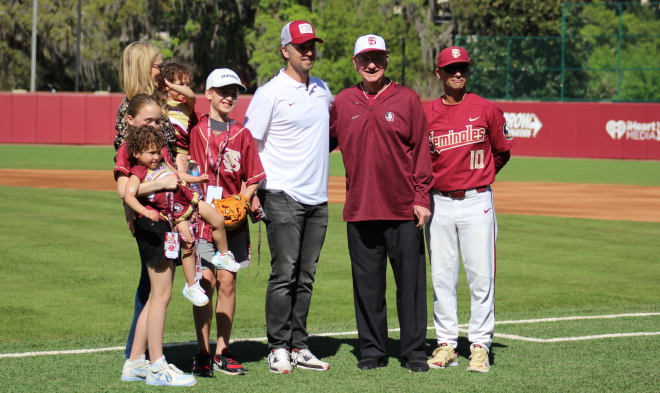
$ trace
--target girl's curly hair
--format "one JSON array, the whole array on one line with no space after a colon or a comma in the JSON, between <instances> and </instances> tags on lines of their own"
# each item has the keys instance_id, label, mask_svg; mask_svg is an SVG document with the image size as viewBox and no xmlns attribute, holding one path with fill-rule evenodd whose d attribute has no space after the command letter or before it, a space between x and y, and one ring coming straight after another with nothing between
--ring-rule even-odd
<instances>
[{"instance_id":1,"label":"girl's curly hair","mask_svg":"<svg viewBox=\"0 0 660 393\"><path fill-rule=\"evenodd\" d=\"M160 151L165 145L165 138L162 132L150 126L146 125L138 127L129 125L127 128L127 135L125 141L129 158L132 163L135 163L135 154L139 154L155 146Z\"/></svg>"}]
</instances>

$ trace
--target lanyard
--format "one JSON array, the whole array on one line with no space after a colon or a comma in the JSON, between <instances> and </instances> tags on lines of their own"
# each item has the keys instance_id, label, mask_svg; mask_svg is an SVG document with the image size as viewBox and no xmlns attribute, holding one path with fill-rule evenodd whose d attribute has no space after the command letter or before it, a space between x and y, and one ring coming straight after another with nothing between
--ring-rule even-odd
<instances>
[{"instance_id":1,"label":"lanyard","mask_svg":"<svg viewBox=\"0 0 660 393\"><path fill-rule=\"evenodd\" d=\"M217 161L214 161L213 156L210 149L211 139L212 134L211 131L211 119L209 116L207 119L207 145L206 149L207 157L207 161L210 165L214 173L218 173L223 154L227 146L229 141L230 127L230 123L228 120L226 123L226 129L227 127L225 138L223 143L218 145L218 157Z\"/></svg>"}]
</instances>

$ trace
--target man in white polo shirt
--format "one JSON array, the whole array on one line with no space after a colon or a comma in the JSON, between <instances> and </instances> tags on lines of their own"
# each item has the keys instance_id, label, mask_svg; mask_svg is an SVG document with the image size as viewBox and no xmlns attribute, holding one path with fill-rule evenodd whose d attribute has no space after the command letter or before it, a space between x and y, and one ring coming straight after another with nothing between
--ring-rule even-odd
<instances>
[{"instance_id":1,"label":"man in white polo shirt","mask_svg":"<svg viewBox=\"0 0 660 393\"><path fill-rule=\"evenodd\" d=\"M271 253L271 269L266 298L266 312L267 334L270 352L268 359L270 371L277 373L290 373L294 367L321 370L329 370L329 364L318 359L309 351L306 324L312 293L315 272L326 231L328 219L327 197L329 160L329 109L333 102L333 96L324 82L309 75L316 55L316 42L324 42L315 33L311 24L305 21L293 21L284 26L281 33L281 52L287 66L266 84L257 90L248 108L244 122L257 141L259 154L267 176L258 192L259 200L264 210L268 241Z\"/></svg>"}]
</instances>

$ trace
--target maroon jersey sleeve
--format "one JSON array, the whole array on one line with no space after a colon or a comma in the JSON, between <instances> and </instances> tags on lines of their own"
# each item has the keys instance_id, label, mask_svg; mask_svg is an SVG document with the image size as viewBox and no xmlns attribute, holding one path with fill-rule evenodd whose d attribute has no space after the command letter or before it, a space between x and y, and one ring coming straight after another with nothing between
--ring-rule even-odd
<instances>
[{"instance_id":1,"label":"maroon jersey sleeve","mask_svg":"<svg viewBox=\"0 0 660 393\"><path fill-rule=\"evenodd\" d=\"M148 167L141 165L137 165L130 168L130 175L134 175L138 177L141 182L145 180L148 171Z\"/></svg>"},{"instance_id":2,"label":"maroon jersey sleeve","mask_svg":"<svg viewBox=\"0 0 660 393\"><path fill-rule=\"evenodd\" d=\"M115 158L115 164L113 172L116 181L120 176L130 176L130 171L131 165L125 143L122 143L117 152Z\"/></svg>"},{"instance_id":3,"label":"maroon jersey sleeve","mask_svg":"<svg viewBox=\"0 0 660 393\"><path fill-rule=\"evenodd\" d=\"M510 152L513 142L512 137L509 136L506 120L503 115L503 111L498 107L493 104L490 106L489 127L489 138L492 149L496 174L507 163L510 158Z\"/></svg>"},{"instance_id":4,"label":"maroon jersey sleeve","mask_svg":"<svg viewBox=\"0 0 660 393\"><path fill-rule=\"evenodd\" d=\"M174 167L174 161L170 154L168 149L166 145L161 151L162 159L167 162L170 166Z\"/></svg>"},{"instance_id":5,"label":"maroon jersey sleeve","mask_svg":"<svg viewBox=\"0 0 660 393\"><path fill-rule=\"evenodd\" d=\"M243 173L242 180L245 181L247 186L257 183L266 178L266 174L259 157L256 141L252 136L250 131L247 128L242 131L242 151L241 153L242 157Z\"/></svg>"}]
</instances>

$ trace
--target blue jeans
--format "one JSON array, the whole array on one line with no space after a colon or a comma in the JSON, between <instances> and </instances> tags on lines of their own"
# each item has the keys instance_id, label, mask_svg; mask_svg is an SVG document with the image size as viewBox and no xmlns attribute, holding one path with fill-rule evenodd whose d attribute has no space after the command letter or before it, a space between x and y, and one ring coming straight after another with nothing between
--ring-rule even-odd
<instances>
[{"instance_id":1,"label":"blue jeans","mask_svg":"<svg viewBox=\"0 0 660 393\"><path fill-rule=\"evenodd\" d=\"M270 349L281 348L290 349L295 348L304 349L308 347L307 342L308 336L306 325L312 294L312 290L316 268L326 232L328 221L328 208L327 203L316 205L301 204L282 191L259 190L259 197L266 216L265 220L271 257L271 269L266 296L266 313L267 335Z\"/></svg>"},{"instance_id":2,"label":"blue jeans","mask_svg":"<svg viewBox=\"0 0 660 393\"><path fill-rule=\"evenodd\" d=\"M134 314L125 349L125 358L128 359L130 355L134 338L137 321L149 297L150 291L150 281L146 265L142 261L141 266L141 271L139 283L136 291L134 303Z\"/></svg>"}]
</instances>

